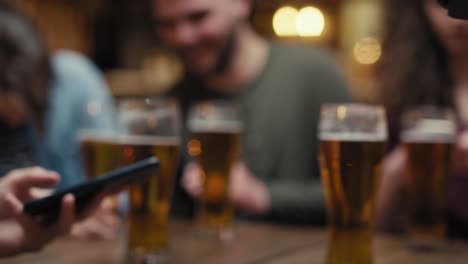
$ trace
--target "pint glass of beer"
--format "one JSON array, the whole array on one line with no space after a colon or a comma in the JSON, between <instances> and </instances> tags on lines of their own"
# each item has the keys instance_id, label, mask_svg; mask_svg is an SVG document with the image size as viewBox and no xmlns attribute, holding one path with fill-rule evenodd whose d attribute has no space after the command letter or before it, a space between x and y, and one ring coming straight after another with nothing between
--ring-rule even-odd
<instances>
[{"instance_id":1,"label":"pint glass of beer","mask_svg":"<svg viewBox=\"0 0 468 264\"><path fill-rule=\"evenodd\" d=\"M128 243L128 263L165 263L168 258L169 234L168 225L170 205L174 182L180 154L180 121L178 105L174 100L157 98L147 99L130 99L121 101L118 107L118 114L122 132L119 136L119 144L123 158L121 162L125 165L153 156L157 157L160 161L160 166L156 175L147 182L129 187Z\"/></svg>"},{"instance_id":2,"label":"pint glass of beer","mask_svg":"<svg viewBox=\"0 0 468 264\"><path fill-rule=\"evenodd\" d=\"M374 208L374 198L376 194L387 135L387 126L383 107L377 106L354 104L340 104L336 105L323 105L320 113L319 136L320 141L319 154L319 162L327 209L329 226L329 242L327 258L327 264L339 264L343 263L354 264L372 263L372 251L371 242Z\"/></svg>"},{"instance_id":3,"label":"pint glass of beer","mask_svg":"<svg viewBox=\"0 0 468 264\"><path fill-rule=\"evenodd\" d=\"M401 139L406 153L406 160L405 181L407 194L408 232L411 248L420 249L437 249L442 247L445 235L445 217L446 183L449 172L453 144L455 140L456 126L453 115L450 110L429 106L420 106L407 111L403 114L402 121Z\"/></svg>"},{"instance_id":4,"label":"pint glass of beer","mask_svg":"<svg viewBox=\"0 0 468 264\"><path fill-rule=\"evenodd\" d=\"M114 111L104 113L105 109L97 102L91 100L83 110L81 118L82 122L80 131L78 134L82 163L85 176L89 179L93 179L110 171L122 166L122 153L121 148L118 142L118 127L116 121L116 117L111 115ZM118 206L118 197L116 195L108 199L112 201L115 210Z\"/></svg>"},{"instance_id":5,"label":"pint glass of beer","mask_svg":"<svg viewBox=\"0 0 468 264\"><path fill-rule=\"evenodd\" d=\"M232 238L233 232L232 227L234 219L234 209L229 198L229 174L234 163L239 160L240 146L240 135L242 131L242 125L239 110L234 104L224 101L213 101L209 102L202 102L192 107L189 113L188 125L191 135L188 145L188 151L192 158L201 166L202 170L203 191L199 200L197 214L197 222L202 233L214 234L223 240Z\"/></svg>"}]
</instances>

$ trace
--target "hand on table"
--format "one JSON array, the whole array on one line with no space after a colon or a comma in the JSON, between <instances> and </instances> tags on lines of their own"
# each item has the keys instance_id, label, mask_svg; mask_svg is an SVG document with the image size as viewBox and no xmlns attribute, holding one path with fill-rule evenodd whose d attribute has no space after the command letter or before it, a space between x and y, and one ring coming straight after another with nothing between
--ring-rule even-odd
<instances>
[{"instance_id":1,"label":"hand on table","mask_svg":"<svg viewBox=\"0 0 468 264\"><path fill-rule=\"evenodd\" d=\"M71 235L77 238L86 239L93 239L114 240L117 238L117 234L120 223L120 219L117 213L115 212L113 203L112 198L108 197L103 200L97 207L92 214L86 219L74 225L71 232Z\"/></svg>"},{"instance_id":2,"label":"hand on table","mask_svg":"<svg viewBox=\"0 0 468 264\"><path fill-rule=\"evenodd\" d=\"M246 166L241 162L237 162L233 167L230 174L229 195L231 200L237 208L247 213L254 214L262 214L267 212L270 207L270 197L266 186L252 174ZM201 168L196 162L191 162L186 166L182 180L182 185L187 192L193 197L197 198L203 193L202 172Z\"/></svg>"},{"instance_id":3,"label":"hand on table","mask_svg":"<svg viewBox=\"0 0 468 264\"><path fill-rule=\"evenodd\" d=\"M381 231L394 231L401 230L403 227L401 216L404 209L404 202L406 198L405 183L405 177L404 173L406 164L406 154L402 146L398 146L397 148L387 155L383 161L379 187L377 195L375 208L376 212L375 220L377 229Z\"/></svg>"}]
</instances>

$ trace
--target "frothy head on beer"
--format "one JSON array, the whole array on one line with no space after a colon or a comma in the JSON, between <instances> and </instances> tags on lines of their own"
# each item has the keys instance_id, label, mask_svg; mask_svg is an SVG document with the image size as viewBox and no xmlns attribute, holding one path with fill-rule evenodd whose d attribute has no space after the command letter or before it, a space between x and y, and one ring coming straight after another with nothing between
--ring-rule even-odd
<instances>
[{"instance_id":1,"label":"frothy head on beer","mask_svg":"<svg viewBox=\"0 0 468 264\"><path fill-rule=\"evenodd\" d=\"M371 142L378 141L385 141L387 138L387 125L385 117L385 112L383 108L379 106L360 104L326 104L321 107L319 130L319 140L361 141Z\"/></svg>"},{"instance_id":2,"label":"frothy head on beer","mask_svg":"<svg viewBox=\"0 0 468 264\"><path fill-rule=\"evenodd\" d=\"M178 103L174 99L159 97L154 98L136 99L127 99L120 102L117 109L118 115L118 121L119 125L118 129L120 134L139 135L177 136L180 134L180 115Z\"/></svg>"},{"instance_id":3,"label":"frothy head on beer","mask_svg":"<svg viewBox=\"0 0 468 264\"><path fill-rule=\"evenodd\" d=\"M243 125L241 121L239 106L231 101L225 101L219 100L217 101L212 101L202 102L193 106L190 111L187 124L190 131L195 132L207 132L230 133L241 133L243 130Z\"/></svg>"},{"instance_id":4,"label":"frothy head on beer","mask_svg":"<svg viewBox=\"0 0 468 264\"><path fill-rule=\"evenodd\" d=\"M404 112L402 119L402 124L401 139L403 142L420 143L427 143L434 142L453 143L455 139L457 129L455 119L453 114L449 109L439 108L432 106L418 106L420 107L415 107Z\"/></svg>"},{"instance_id":5,"label":"frothy head on beer","mask_svg":"<svg viewBox=\"0 0 468 264\"><path fill-rule=\"evenodd\" d=\"M95 142L112 144L123 145L180 145L180 138L177 136L162 136L140 135L123 135L107 133L102 133L82 132L79 136L80 142Z\"/></svg>"},{"instance_id":6,"label":"frothy head on beer","mask_svg":"<svg viewBox=\"0 0 468 264\"><path fill-rule=\"evenodd\" d=\"M416 123L412 128L405 130L401 133L401 137L402 141L407 142L436 142L453 143L455 139L456 128L454 123L449 120L423 119Z\"/></svg>"},{"instance_id":7,"label":"frothy head on beer","mask_svg":"<svg viewBox=\"0 0 468 264\"><path fill-rule=\"evenodd\" d=\"M243 127L240 121L224 121L202 120L190 120L188 124L189 130L193 132L207 132L230 133L240 133L243 131Z\"/></svg>"}]
</instances>

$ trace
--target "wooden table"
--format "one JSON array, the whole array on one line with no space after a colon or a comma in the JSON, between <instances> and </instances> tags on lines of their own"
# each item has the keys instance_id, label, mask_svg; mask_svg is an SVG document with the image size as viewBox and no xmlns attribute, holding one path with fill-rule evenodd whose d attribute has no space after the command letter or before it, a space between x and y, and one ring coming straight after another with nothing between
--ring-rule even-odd
<instances>
[{"instance_id":1,"label":"wooden table","mask_svg":"<svg viewBox=\"0 0 468 264\"><path fill-rule=\"evenodd\" d=\"M227 245L214 240L203 239L195 235L195 230L192 224L183 221L172 224L171 263L235 264L249 263L256 264L280 264L325 263L327 241L326 230L308 229L242 222L237 225L236 230L237 234L235 240ZM125 246L123 241L106 242L102 241L86 241L64 238L57 241L38 254L30 254L0 261L0 263L23 264L29 263L48 264L64 263L68 264L89 263L122 263L125 251ZM454 241L450 241L447 250L441 253L416 254L407 250L404 238L376 237L374 244L374 264L435 263L468 263L468 243Z\"/></svg>"}]
</instances>

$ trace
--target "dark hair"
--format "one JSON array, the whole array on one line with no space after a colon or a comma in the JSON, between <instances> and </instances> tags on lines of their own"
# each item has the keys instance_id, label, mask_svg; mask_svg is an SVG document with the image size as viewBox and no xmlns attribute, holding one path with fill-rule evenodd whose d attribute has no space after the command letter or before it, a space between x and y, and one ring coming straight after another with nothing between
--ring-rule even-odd
<instances>
[{"instance_id":1,"label":"dark hair","mask_svg":"<svg viewBox=\"0 0 468 264\"><path fill-rule=\"evenodd\" d=\"M403 110L414 105L429 104L454 108L453 95L454 86L448 63L447 53L432 28L424 9L425 0L384 0L385 20L385 35L383 43L383 56L377 70L378 83L381 87L381 101L386 107L388 115L390 130L390 148L394 147L398 142L399 137L398 132L400 128L400 117Z\"/></svg>"},{"instance_id":2,"label":"dark hair","mask_svg":"<svg viewBox=\"0 0 468 264\"><path fill-rule=\"evenodd\" d=\"M36 123L40 125L47 107L47 101L48 85L52 75L47 48L42 38L32 22L22 13L12 5L2 0L0 3L0 91L17 93L25 99L31 111L34 115Z\"/></svg>"},{"instance_id":3,"label":"dark hair","mask_svg":"<svg viewBox=\"0 0 468 264\"><path fill-rule=\"evenodd\" d=\"M251 24L255 23L254 22L255 17L257 8L257 1L255 0L251 0L251 9L248 19Z\"/></svg>"}]
</instances>

